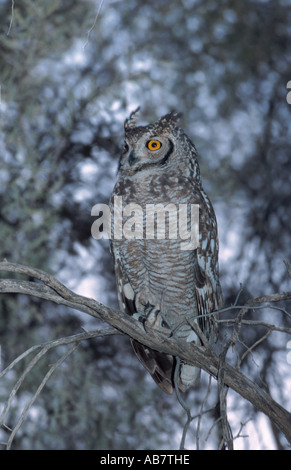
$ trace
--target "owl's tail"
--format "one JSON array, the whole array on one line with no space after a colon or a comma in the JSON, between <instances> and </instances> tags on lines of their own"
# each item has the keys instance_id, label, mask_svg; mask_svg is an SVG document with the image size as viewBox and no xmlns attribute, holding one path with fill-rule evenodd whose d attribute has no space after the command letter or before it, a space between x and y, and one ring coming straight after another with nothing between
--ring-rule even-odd
<instances>
[{"instance_id":1,"label":"owl's tail","mask_svg":"<svg viewBox=\"0 0 291 470\"><path fill-rule=\"evenodd\" d=\"M186 364L182 364L180 367L180 371L179 375L180 375L179 385L179 389L183 392L187 390L190 386L193 386L197 384L200 378L201 370L200 368Z\"/></svg>"},{"instance_id":2,"label":"owl's tail","mask_svg":"<svg viewBox=\"0 0 291 470\"><path fill-rule=\"evenodd\" d=\"M184 363L180 365L179 375L179 381L178 385L180 390L184 392L186 390L191 386L193 386L197 384L200 378L201 372L201 368ZM189 343L201 344L200 340L197 335L188 323L182 322L180 326L177 329L176 333L178 337Z\"/></svg>"},{"instance_id":3,"label":"owl's tail","mask_svg":"<svg viewBox=\"0 0 291 470\"><path fill-rule=\"evenodd\" d=\"M173 392L174 387L173 380L173 373L174 361L172 356L153 350L135 340L131 339L131 343L134 351L137 357L146 369L150 374L159 387L165 392L169 394Z\"/></svg>"},{"instance_id":4,"label":"owl's tail","mask_svg":"<svg viewBox=\"0 0 291 470\"><path fill-rule=\"evenodd\" d=\"M175 388L174 377L175 377L176 361L174 357L151 349L135 340L131 339L131 343L134 351L137 357L149 373L160 388L166 393L171 394ZM182 363L178 375L178 387L183 392L187 390L191 386L195 385L199 381L201 369L197 367Z\"/></svg>"}]
</instances>

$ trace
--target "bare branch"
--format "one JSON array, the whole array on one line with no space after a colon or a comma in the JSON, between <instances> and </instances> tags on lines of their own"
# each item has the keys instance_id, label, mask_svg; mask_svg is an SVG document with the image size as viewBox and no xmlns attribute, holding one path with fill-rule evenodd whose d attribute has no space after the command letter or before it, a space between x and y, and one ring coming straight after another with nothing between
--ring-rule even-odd
<instances>
[{"instance_id":1,"label":"bare branch","mask_svg":"<svg viewBox=\"0 0 291 470\"><path fill-rule=\"evenodd\" d=\"M199 441L200 429L201 421L203 414L204 414L210 410L204 410L204 407L206 403L210 393L212 381L212 377L210 376L209 375L209 379L207 391L205 396L201 405L200 411L198 417L197 429L196 436L196 450L199 450ZM194 418L195 417L191 418L194 419Z\"/></svg>"},{"instance_id":2,"label":"bare branch","mask_svg":"<svg viewBox=\"0 0 291 470\"><path fill-rule=\"evenodd\" d=\"M17 292L36 296L77 309L95 317L100 318L118 330L152 349L177 357L189 364L201 368L218 379L220 366L223 365L223 384L231 388L252 403L254 407L267 415L285 435L291 443L291 414L280 405L266 392L237 369L221 359L210 346L199 346L193 343L187 343L182 341L174 335L169 338L167 334L149 327L145 330L140 322L122 312L110 308L94 300L78 295L71 291L53 277L39 270L5 261L0 264L0 270L26 274L43 282L45 286L20 280L0 280L0 292ZM267 302L275 302L291 298L291 292L284 292L251 300L247 305L242 307L237 318L234 323L234 329L231 339L222 351L222 355L226 355L228 347L235 342L245 314L249 308L258 303Z\"/></svg>"},{"instance_id":3,"label":"bare branch","mask_svg":"<svg viewBox=\"0 0 291 470\"><path fill-rule=\"evenodd\" d=\"M12 443L17 432L24 420L29 410L41 392L43 388L53 373L61 363L65 361L70 354L75 351L75 349L79 346L79 342L77 342L64 354L61 357L56 363L52 365L47 373L36 391L23 410L19 419L17 423L13 429L7 443L7 451L11 448Z\"/></svg>"},{"instance_id":4,"label":"bare branch","mask_svg":"<svg viewBox=\"0 0 291 470\"><path fill-rule=\"evenodd\" d=\"M254 326L263 326L271 330L272 331L276 331L284 333L291 335L291 328L285 327L280 327L273 324L258 320L242 320L241 324L243 325ZM217 320L218 324L222 323L231 324L235 322L235 319L221 319Z\"/></svg>"},{"instance_id":5,"label":"bare branch","mask_svg":"<svg viewBox=\"0 0 291 470\"><path fill-rule=\"evenodd\" d=\"M11 31L12 26L14 17L14 0L11 0L11 17L10 22L7 33L6 34L8 37Z\"/></svg>"},{"instance_id":6,"label":"bare branch","mask_svg":"<svg viewBox=\"0 0 291 470\"><path fill-rule=\"evenodd\" d=\"M17 392L27 376L35 366L50 349L56 348L62 345L67 345L73 343L72 348L66 353L52 366L50 368L37 390L25 407L15 427L11 432L10 438L6 444L7 449L9 449L17 431L21 425L31 407L56 368L74 351L81 341L97 337L122 333L111 327L108 328L86 332L58 339L53 341L49 341L32 347L19 356L6 367L0 374L0 379L18 363L32 353L40 349L40 351L33 357L24 371L15 384L10 393L7 401L4 406L3 410L0 417L0 427L8 428L7 427L4 422L11 407Z\"/></svg>"},{"instance_id":7,"label":"bare branch","mask_svg":"<svg viewBox=\"0 0 291 470\"><path fill-rule=\"evenodd\" d=\"M9 364L0 374L0 379L19 362L33 352L39 349L43 350L45 355L50 349L55 348L61 345L66 345L71 343L80 342L87 339L91 339L100 336L105 336L115 334L122 334L121 332L111 327L103 329L91 331L74 335L68 337L60 338L56 340L50 341L33 346L20 355Z\"/></svg>"},{"instance_id":8,"label":"bare branch","mask_svg":"<svg viewBox=\"0 0 291 470\"><path fill-rule=\"evenodd\" d=\"M87 32L87 38L85 44L83 45L83 49L85 49L85 48L89 42L90 35L96 25L99 15L101 11L104 0L101 0L99 6L93 23L89 30Z\"/></svg>"},{"instance_id":9,"label":"bare branch","mask_svg":"<svg viewBox=\"0 0 291 470\"><path fill-rule=\"evenodd\" d=\"M247 355L250 353L269 336L272 332L272 331L270 328L265 334L254 343L253 344L253 345L248 348L247 349L241 357L240 359L239 357L237 364L237 368L240 369L241 365L241 364Z\"/></svg>"}]
</instances>

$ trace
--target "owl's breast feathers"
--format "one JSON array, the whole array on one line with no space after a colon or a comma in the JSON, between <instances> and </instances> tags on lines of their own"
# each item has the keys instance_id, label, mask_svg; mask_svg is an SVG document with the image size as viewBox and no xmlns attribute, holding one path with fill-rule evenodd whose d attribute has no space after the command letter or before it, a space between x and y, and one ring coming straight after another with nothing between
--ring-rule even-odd
<instances>
[{"instance_id":1,"label":"owl's breast feathers","mask_svg":"<svg viewBox=\"0 0 291 470\"><path fill-rule=\"evenodd\" d=\"M221 304L221 290L218 278L218 252L216 219L211 203L200 186L195 186L189 179L181 177L161 175L155 178L120 179L113 192L112 207L114 202L114 196L122 196L123 208L128 204L138 204L145 213L147 204L194 204L199 204L199 247L194 250L181 251L181 240L149 240L145 238L137 240L112 240L112 250L115 260L115 269L118 287L118 296L121 309L131 315L142 313L148 302L163 312L159 322L170 331L176 333L187 341L199 342L186 319L192 319L198 316L198 323L205 335L212 340L215 336L214 319L206 314L218 309ZM151 350L132 339L132 345L136 354L161 388L168 393L173 389L173 358ZM180 384L181 390L186 389Z\"/></svg>"}]
</instances>

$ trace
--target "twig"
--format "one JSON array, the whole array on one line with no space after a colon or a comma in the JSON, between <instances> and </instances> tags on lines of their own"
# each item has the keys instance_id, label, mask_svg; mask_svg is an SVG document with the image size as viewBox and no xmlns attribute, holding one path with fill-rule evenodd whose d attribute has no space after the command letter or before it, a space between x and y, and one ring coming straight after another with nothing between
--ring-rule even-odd
<instances>
[{"instance_id":1,"label":"twig","mask_svg":"<svg viewBox=\"0 0 291 470\"><path fill-rule=\"evenodd\" d=\"M237 433L233 438L233 440L235 440L239 438L245 438L250 436L247 435L242 435L241 432L242 430L246 425L250 420L251 422L251 418L250 418L245 421L240 423L240 427Z\"/></svg>"},{"instance_id":2,"label":"twig","mask_svg":"<svg viewBox=\"0 0 291 470\"><path fill-rule=\"evenodd\" d=\"M237 368L240 369L241 365L241 364L247 355L250 353L261 343L272 333L272 330L270 328L268 331L251 346L247 348L247 349L241 357L242 358L238 358L237 364Z\"/></svg>"},{"instance_id":3,"label":"twig","mask_svg":"<svg viewBox=\"0 0 291 470\"><path fill-rule=\"evenodd\" d=\"M222 437L221 442L218 449L223 449L228 448L229 450L233 450L233 437L231 428L228 420L227 413L227 401L226 399L229 388L223 383L223 376L221 377L219 376L218 386L219 390L220 413L222 427Z\"/></svg>"},{"instance_id":4,"label":"twig","mask_svg":"<svg viewBox=\"0 0 291 470\"><path fill-rule=\"evenodd\" d=\"M210 436L211 433L215 426L220 423L221 419L222 419L221 416L219 417L214 421L209 429L207 434L205 438L205 441L207 441Z\"/></svg>"},{"instance_id":5,"label":"twig","mask_svg":"<svg viewBox=\"0 0 291 470\"><path fill-rule=\"evenodd\" d=\"M236 297L235 301L234 306L237 306L238 302L240 296L243 291L243 286L244 285L240 284L240 288Z\"/></svg>"},{"instance_id":6,"label":"twig","mask_svg":"<svg viewBox=\"0 0 291 470\"><path fill-rule=\"evenodd\" d=\"M227 401L226 399L228 391L228 387L226 386L224 376L225 378L225 363L227 351L229 346L225 347L219 357L218 385L219 399L219 405L220 415L222 426L222 439L219 448L223 448L227 447L229 450L233 450L233 438L231 429L228 421L227 414ZM232 345L232 337L228 343Z\"/></svg>"},{"instance_id":7,"label":"twig","mask_svg":"<svg viewBox=\"0 0 291 470\"><path fill-rule=\"evenodd\" d=\"M90 35L96 25L97 21L98 18L101 11L101 10L104 0L101 0L99 6L99 7L96 14L93 24L90 28L87 33L87 38L85 44L83 45L83 49L85 49L85 48L89 42Z\"/></svg>"},{"instance_id":8,"label":"twig","mask_svg":"<svg viewBox=\"0 0 291 470\"><path fill-rule=\"evenodd\" d=\"M291 328L283 327L279 327L273 324L258 320L242 320L241 323L242 325L255 326L262 326L267 328L271 330L272 331L276 331L284 333L291 335ZM217 320L218 324L222 323L220 324L226 323L226 324L235 322L235 319L221 319Z\"/></svg>"},{"instance_id":9,"label":"twig","mask_svg":"<svg viewBox=\"0 0 291 470\"><path fill-rule=\"evenodd\" d=\"M260 302L266 304L264 305L259 305L261 306L253 305L247 305L249 304L239 306L235 306L235 305L223 308L215 312L211 312L211 315L225 313L225 312L237 309L238 310L245 310L244 314L250 309L255 310L259 310L267 308L273 309L279 311L280 311L285 314L291 319L291 314L284 309L283 307L279 307L275 306L270 303L265 303L265 301ZM286 298L275 300L270 300L274 302L278 301L291 299L291 294L288 293L288 297L287 295Z\"/></svg>"},{"instance_id":10,"label":"twig","mask_svg":"<svg viewBox=\"0 0 291 470\"><path fill-rule=\"evenodd\" d=\"M46 353L48 349L48 348L45 347L41 349L41 350L30 362L15 384L11 391L8 399L5 405L1 415L0 418L0 427L3 425L10 408L14 398L16 394L26 377L33 368L38 362Z\"/></svg>"},{"instance_id":11,"label":"twig","mask_svg":"<svg viewBox=\"0 0 291 470\"><path fill-rule=\"evenodd\" d=\"M7 32L6 34L8 37L11 31L13 22L14 14L14 0L11 0L11 17L9 27Z\"/></svg>"},{"instance_id":12,"label":"twig","mask_svg":"<svg viewBox=\"0 0 291 470\"><path fill-rule=\"evenodd\" d=\"M87 339L91 339L100 336L105 336L115 334L122 334L121 332L113 328L109 327L108 328L90 331L85 331L87 332L66 337L60 338L56 340L46 342L33 346L20 355L11 362L0 374L0 379L19 362L33 352L39 349L45 350L45 353L51 349L59 346L68 344L73 343L77 341L79 342Z\"/></svg>"},{"instance_id":13,"label":"twig","mask_svg":"<svg viewBox=\"0 0 291 470\"><path fill-rule=\"evenodd\" d=\"M29 410L41 392L43 388L51 376L63 361L64 362L70 354L76 350L79 345L79 342L77 342L64 354L61 357L56 363L52 365L40 384L38 388L23 410L17 423L13 429L7 443L7 451L11 448L12 443L17 432L24 420Z\"/></svg>"},{"instance_id":14,"label":"twig","mask_svg":"<svg viewBox=\"0 0 291 470\"><path fill-rule=\"evenodd\" d=\"M205 396L201 405L200 411L198 415L198 421L196 431L196 450L199 450L199 439L200 427L203 414L205 414L204 407L206 403L210 393L211 389L211 385L212 379L211 375L209 375L209 379L207 391ZM191 418L194 419L194 418L195 417Z\"/></svg>"},{"instance_id":15,"label":"twig","mask_svg":"<svg viewBox=\"0 0 291 470\"><path fill-rule=\"evenodd\" d=\"M83 333L43 343L30 348L11 362L1 373L0 378L2 377L18 363L30 354L40 349L40 350L31 360L15 384L11 391L7 401L0 416L0 426L6 426L4 422L11 407L13 401L20 387L29 373L48 351L61 345L65 345L73 343L78 344L82 341L91 338L119 333L115 329L110 327L110 328ZM51 374L47 376L47 381Z\"/></svg>"}]
</instances>

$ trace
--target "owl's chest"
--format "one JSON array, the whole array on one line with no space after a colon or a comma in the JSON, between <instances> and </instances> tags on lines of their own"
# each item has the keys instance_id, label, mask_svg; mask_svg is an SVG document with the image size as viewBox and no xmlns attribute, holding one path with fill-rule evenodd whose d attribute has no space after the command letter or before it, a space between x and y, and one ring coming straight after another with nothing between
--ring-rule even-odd
<instances>
[{"instance_id":1,"label":"owl's chest","mask_svg":"<svg viewBox=\"0 0 291 470\"><path fill-rule=\"evenodd\" d=\"M189 179L182 175L174 174L162 174L157 176L152 175L148 176L131 178L127 177L121 178L117 183L114 190L113 195L122 196L123 202L125 204L137 204L143 207L148 204L157 203L166 205L169 203L177 204L195 202L193 196L193 187Z\"/></svg>"}]
</instances>

